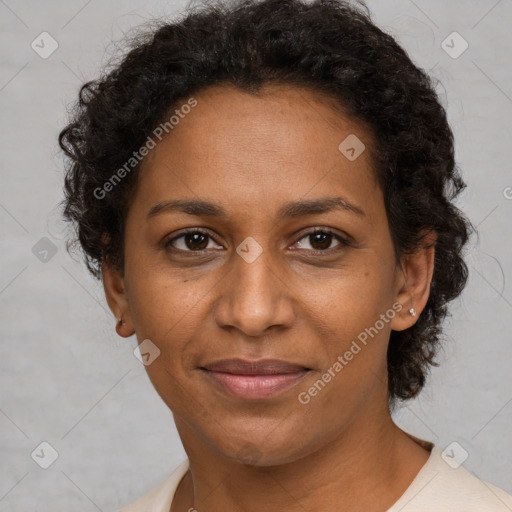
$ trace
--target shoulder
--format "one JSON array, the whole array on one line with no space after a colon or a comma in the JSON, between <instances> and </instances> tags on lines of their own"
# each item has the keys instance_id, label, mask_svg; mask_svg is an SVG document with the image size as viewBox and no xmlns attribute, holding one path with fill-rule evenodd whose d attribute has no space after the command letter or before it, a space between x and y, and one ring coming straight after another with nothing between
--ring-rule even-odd
<instances>
[{"instance_id":1,"label":"shoulder","mask_svg":"<svg viewBox=\"0 0 512 512\"><path fill-rule=\"evenodd\" d=\"M448 463L443 457L442 453L435 445L432 449L430 458L401 498L390 508L388 512L475 512L512 512L512 497L503 490L478 478L463 467Z\"/></svg>"},{"instance_id":2,"label":"shoulder","mask_svg":"<svg viewBox=\"0 0 512 512\"><path fill-rule=\"evenodd\" d=\"M187 458L163 481L157 486L139 498L134 502L118 511L119 512L169 512L174 495L179 483L189 468L189 462Z\"/></svg>"}]
</instances>

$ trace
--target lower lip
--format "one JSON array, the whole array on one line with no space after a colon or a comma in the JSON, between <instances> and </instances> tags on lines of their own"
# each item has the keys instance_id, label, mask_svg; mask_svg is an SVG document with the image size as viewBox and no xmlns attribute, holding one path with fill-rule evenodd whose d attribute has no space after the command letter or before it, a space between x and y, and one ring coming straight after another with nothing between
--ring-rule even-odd
<instances>
[{"instance_id":1,"label":"lower lip","mask_svg":"<svg viewBox=\"0 0 512 512\"><path fill-rule=\"evenodd\" d=\"M232 396L245 399L256 399L269 398L277 395L291 388L304 378L309 371L308 370L292 373L268 375L242 375L211 371L202 369L203 373L214 382L223 390Z\"/></svg>"}]
</instances>

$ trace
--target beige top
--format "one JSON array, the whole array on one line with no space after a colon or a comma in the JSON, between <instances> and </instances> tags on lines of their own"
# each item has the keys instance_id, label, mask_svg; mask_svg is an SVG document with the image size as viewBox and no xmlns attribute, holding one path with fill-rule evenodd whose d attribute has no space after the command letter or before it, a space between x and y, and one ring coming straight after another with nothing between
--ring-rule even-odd
<instances>
[{"instance_id":1,"label":"beige top","mask_svg":"<svg viewBox=\"0 0 512 512\"><path fill-rule=\"evenodd\" d=\"M443 459L442 452L436 447L431 445L431 455L416 477L404 493L387 512L512 512L512 497L500 488L480 480L463 467L452 463L451 465ZM169 512L174 495L179 483L189 468L189 462L187 458L158 486L119 512Z\"/></svg>"}]
</instances>

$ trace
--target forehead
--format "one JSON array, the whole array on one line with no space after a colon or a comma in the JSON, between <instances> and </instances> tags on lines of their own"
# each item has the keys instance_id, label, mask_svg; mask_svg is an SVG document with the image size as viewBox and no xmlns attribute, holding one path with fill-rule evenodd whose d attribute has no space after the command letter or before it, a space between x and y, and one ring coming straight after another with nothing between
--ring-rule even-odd
<instances>
[{"instance_id":1,"label":"forehead","mask_svg":"<svg viewBox=\"0 0 512 512\"><path fill-rule=\"evenodd\" d=\"M282 84L272 84L262 88L255 94L244 91L230 85L218 85L207 88L194 96L197 104L187 115L183 115L168 137L174 136L176 144L184 151L193 148L196 157L212 154L217 148L221 152L241 142L246 144L237 148L236 154L241 157L253 148L258 149L263 157L263 150L290 158L310 157L325 150L328 146L337 150L342 135L356 134L369 144L370 132L347 113L342 105L333 98L323 93L306 88ZM198 144L198 137L209 144Z\"/></svg>"},{"instance_id":2,"label":"forehead","mask_svg":"<svg viewBox=\"0 0 512 512\"><path fill-rule=\"evenodd\" d=\"M208 88L193 96L197 104L179 117L178 121L149 154L143 162L137 195L147 202L153 203L183 196L216 198L221 202L237 202L244 194L244 201L265 201L267 205L303 197L333 195L334 188L366 203L369 197L378 193L378 186L371 166L370 149L372 145L370 133L359 123L350 118L333 99L309 89L283 85L266 86L256 95L242 91L232 86L219 85Z\"/></svg>"}]
</instances>

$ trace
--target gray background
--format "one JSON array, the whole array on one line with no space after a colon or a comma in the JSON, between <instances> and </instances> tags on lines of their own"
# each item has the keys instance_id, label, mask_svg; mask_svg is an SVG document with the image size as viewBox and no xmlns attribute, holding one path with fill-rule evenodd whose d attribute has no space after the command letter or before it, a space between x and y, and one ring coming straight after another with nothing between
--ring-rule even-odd
<instances>
[{"instance_id":1,"label":"gray background","mask_svg":"<svg viewBox=\"0 0 512 512\"><path fill-rule=\"evenodd\" d=\"M132 355L137 340L118 338L100 285L64 250L64 231L55 206L61 198L62 160L56 143L58 132L66 122L66 107L75 100L80 84L96 75L126 31L154 17L171 16L187 4L183 1L28 1L0 0L2 63L0 74L1 135L0 244L1 369L0 374L0 511L113 510L135 499L166 477L185 456L170 413L151 386L141 363ZM512 97L511 47L512 1L372 0L367 2L378 25L398 38L416 63L441 81L437 89L456 136L456 158L469 186L458 204L479 228L480 240L474 240L467 260L472 275L462 298L452 305L453 316L446 324L448 340L430 382L421 397L396 413L397 422L411 433L436 443L442 450L455 440L469 454L463 465L472 472L512 493L512 392L510 367L512 314L510 218L512 213L511 133ZM48 469L42 469L30 455L44 440L54 447L59 457ZM53 54L44 60L30 46L43 30L49 32L59 45ZM459 58L448 56L441 43L455 30L470 44Z\"/></svg>"}]
</instances>

